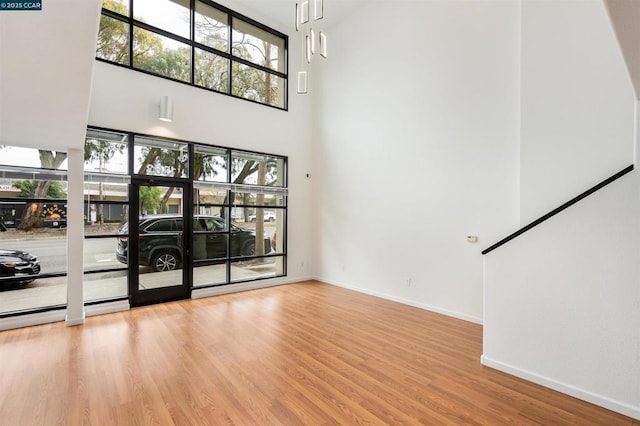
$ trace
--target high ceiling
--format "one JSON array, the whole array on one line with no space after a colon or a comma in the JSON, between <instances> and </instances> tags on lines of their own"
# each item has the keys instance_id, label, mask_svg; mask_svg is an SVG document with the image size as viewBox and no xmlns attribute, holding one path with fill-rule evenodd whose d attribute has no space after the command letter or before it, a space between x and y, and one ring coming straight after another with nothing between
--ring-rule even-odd
<instances>
[{"instance_id":1,"label":"high ceiling","mask_svg":"<svg viewBox=\"0 0 640 426\"><path fill-rule=\"evenodd\" d=\"M233 9L253 17L252 12L260 15L270 21L264 23L276 26L279 31L289 32L294 30L295 22L295 4L303 2L300 0L230 0L225 2L225 5ZM356 9L367 2L364 0L323 0L323 4L325 20L324 25L328 28L336 23L344 17L350 14ZM241 5L243 10L238 10L237 5ZM314 0L309 0L312 4ZM256 19L261 19L257 15Z\"/></svg>"}]
</instances>

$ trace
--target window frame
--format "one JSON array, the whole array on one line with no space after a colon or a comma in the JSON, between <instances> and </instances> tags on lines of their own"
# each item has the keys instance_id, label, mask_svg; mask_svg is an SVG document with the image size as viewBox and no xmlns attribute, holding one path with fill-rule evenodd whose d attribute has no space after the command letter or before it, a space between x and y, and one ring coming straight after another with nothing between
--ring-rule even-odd
<instances>
[{"instance_id":1,"label":"window frame","mask_svg":"<svg viewBox=\"0 0 640 426\"><path fill-rule=\"evenodd\" d=\"M135 0L127 0L128 15L124 15L102 7L100 15L111 18L128 25L128 54L127 63L121 63L98 57L97 46L96 50L96 60L184 84L194 87L281 110L288 111L288 104L289 82L288 78L289 60L288 48L289 42L287 35L224 6L209 0L190 0L189 16L190 36L186 38L138 20L133 15ZM134 67L134 47L134 28L145 30L159 36L168 38L187 45L190 50L190 58L189 81L182 80ZM233 54L233 36L235 20L257 28L283 40L284 51L282 55L284 63L283 71L278 71L242 58ZM284 85L282 89L282 106L270 104L238 95L233 95L234 63L250 68L256 71L270 74L276 79L281 78ZM195 20L196 6L198 2L227 14L228 18L228 28L227 51L222 51L196 41L195 28ZM196 73L195 65L196 49L221 57L228 61L226 75L227 82L225 91L209 88L195 83Z\"/></svg>"},{"instance_id":2,"label":"window frame","mask_svg":"<svg viewBox=\"0 0 640 426\"><path fill-rule=\"evenodd\" d=\"M130 180L139 177L154 177L138 173L135 157L135 149L142 140L144 146L151 141L169 146L182 144L188 147L189 163L187 177L173 177L169 179L187 181L193 190L197 187L210 186L226 189L229 195L226 201L222 203L193 203L191 209L197 206L210 207L222 207L226 209L229 219L224 230L204 231L192 232L192 235L225 235L228 241L227 252L224 258L205 260L213 264L226 263L226 281L213 283L191 283L194 290L286 277L288 273L287 265L288 259L287 245L288 225L288 156L284 155L204 143L174 138L88 125L87 131L127 134L128 172L121 177ZM257 255L232 255L230 250L231 236L235 229L244 230L232 223L231 214L233 208L243 208L245 207L278 210L282 211L282 235L278 236L282 245L280 252ZM281 174L281 181L278 186L264 186L244 183L240 184L233 183L232 169L230 166L234 158L259 159L269 159L279 162L277 172ZM250 278L233 278L231 271L232 264L261 258L271 258L282 259L282 272L272 276L262 276ZM194 169L196 155L207 152L223 155L227 164L224 181L206 180L195 180ZM238 191L248 191L252 193L276 193L282 200L282 204L277 206L234 203L230 194ZM107 238L117 236L120 234L104 234L93 238ZM102 302L111 300L89 301L85 300L85 304ZM102 272L85 270L84 275ZM199 262L194 260L194 268ZM195 212L193 216L201 216ZM90 172L95 175L100 173ZM85 235L85 239L91 238Z\"/></svg>"}]
</instances>

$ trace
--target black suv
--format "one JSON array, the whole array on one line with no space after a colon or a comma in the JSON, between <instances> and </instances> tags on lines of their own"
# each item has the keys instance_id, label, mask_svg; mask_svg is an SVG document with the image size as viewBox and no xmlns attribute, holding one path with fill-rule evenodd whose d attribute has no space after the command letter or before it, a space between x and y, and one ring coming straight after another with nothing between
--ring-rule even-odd
<instances>
[{"instance_id":1,"label":"black suv","mask_svg":"<svg viewBox=\"0 0 640 426\"><path fill-rule=\"evenodd\" d=\"M183 253L181 249L183 228L182 223L182 215L175 214L151 215L139 217L139 264L149 266L155 271L167 271L177 269L182 266ZM208 260L223 259L227 257L227 236L230 236L230 249L232 257L255 255L255 232L243 229L230 224L229 233L225 233L225 219L215 216L208 216L198 215L193 217L193 232L194 260ZM128 222L120 228L117 250L115 255L121 263L127 264L128 233L129 235ZM271 243L269 238L264 238L265 255L271 251Z\"/></svg>"}]
</instances>

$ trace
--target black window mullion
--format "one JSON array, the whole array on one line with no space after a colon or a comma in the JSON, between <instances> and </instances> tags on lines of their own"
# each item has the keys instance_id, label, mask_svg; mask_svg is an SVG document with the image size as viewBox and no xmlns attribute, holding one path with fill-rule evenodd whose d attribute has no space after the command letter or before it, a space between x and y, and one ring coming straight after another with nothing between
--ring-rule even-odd
<instances>
[{"instance_id":1,"label":"black window mullion","mask_svg":"<svg viewBox=\"0 0 640 426\"><path fill-rule=\"evenodd\" d=\"M129 43L128 47L129 55L128 67L140 71L155 75L175 81L184 82L170 77L148 72L134 67L134 34L135 28L140 28L190 46L191 50L190 55L191 63L189 84L195 86L196 65L195 56L195 49L198 48L223 57L227 59L227 89L225 93L234 97L233 92L233 61L253 69L268 73L284 80L283 102L281 107L249 99L245 100L280 109L288 109L288 71L289 67L288 58L288 51L289 45L287 36L247 17L209 0L190 0L190 35L189 39L180 36L137 20L134 17L134 0L129 0L129 14L128 18L112 11L102 8L102 14L118 20L129 24ZM233 31L235 18L243 21L283 39L284 47L285 73L277 71L233 55ZM208 46L201 45L195 41L195 8L198 1L213 7L228 15L228 52L222 52ZM113 62L105 60L105 62Z\"/></svg>"},{"instance_id":2,"label":"black window mullion","mask_svg":"<svg viewBox=\"0 0 640 426\"><path fill-rule=\"evenodd\" d=\"M183 44L191 45L193 44L192 40L183 37L160 28L148 24L141 21L134 20L133 23L134 27L137 27L165 37L170 38Z\"/></svg>"},{"instance_id":3,"label":"black window mullion","mask_svg":"<svg viewBox=\"0 0 640 426\"><path fill-rule=\"evenodd\" d=\"M128 66L134 68L133 55L134 37L133 14L134 0L129 0L129 45Z\"/></svg>"},{"instance_id":4,"label":"black window mullion","mask_svg":"<svg viewBox=\"0 0 640 426\"><path fill-rule=\"evenodd\" d=\"M228 17L228 42L227 49L229 57L228 63L227 65L228 69L227 88L227 93L231 95L233 94L232 88L233 88L232 82L233 80L233 53L232 55L233 49L233 23L234 19L233 15L229 12ZM229 169L231 165L229 162Z\"/></svg>"},{"instance_id":5,"label":"black window mullion","mask_svg":"<svg viewBox=\"0 0 640 426\"><path fill-rule=\"evenodd\" d=\"M195 84L195 24L195 6L196 0L190 0L190 29L191 61L191 74L190 78L191 84Z\"/></svg>"},{"instance_id":6,"label":"black window mullion","mask_svg":"<svg viewBox=\"0 0 640 426\"><path fill-rule=\"evenodd\" d=\"M195 87L196 65L195 47L213 54L224 57L227 61L227 67L226 90L225 94L267 106L286 110L288 106L288 37L284 34L267 27L256 21L209 0L190 0L190 35L189 39L145 23L134 18L134 0L129 0L129 10L128 17L103 8L101 14L128 23L129 30L128 51L128 64L119 64L100 58L96 58L116 65L125 66L146 73L175 81L189 84ZM150 72L146 70L134 68L134 33L136 28L143 29L190 46L190 66L189 81L187 82L167 76ZM284 41L284 47L285 73L274 70L233 55L233 31L235 18L240 20L270 33ZM233 95L233 69L234 61L250 68L282 78L284 86L282 107ZM198 1L215 8L228 15L228 42L227 53L195 42L195 9ZM212 89L201 87L206 90L217 91Z\"/></svg>"},{"instance_id":7,"label":"black window mullion","mask_svg":"<svg viewBox=\"0 0 640 426\"><path fill-rule=\"evenodd\" d=\"M128 22L130 19L126 16L105 8L102 8L101 14L120 21L124 22Z\"/></svg>"}]
</instances>

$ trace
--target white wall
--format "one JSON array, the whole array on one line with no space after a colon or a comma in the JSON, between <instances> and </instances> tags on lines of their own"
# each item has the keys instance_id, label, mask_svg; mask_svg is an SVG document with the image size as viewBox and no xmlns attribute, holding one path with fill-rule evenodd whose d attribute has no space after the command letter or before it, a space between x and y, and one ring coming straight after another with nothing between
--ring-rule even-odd
<instances>
[{"instance_id":1,"label":"white wall","mask_svg":"<svg viewBox=\"0 0 640 426\"><path fill-rule=\"evenodd\" d=\"M81 149L84 144L92 69L94 61L101 0L56 0L43 2L42 11L21 11L3 10L0 14L0 145L13 145L66 151L69 147Z\"/></svg>"},{"instance_id":2,"label":"white wall","mask_svg":"<svg viewBox=\"0 0 640 426\"><path fill-rule=\"evenodd\" d=\"M316 105L314 140L314 214L316 275L322 280L479 322L482 316L482 247L517 226L518 204L519 6L517 2L434 2L378 1L368 2L329 29L329 59L319 62L313 71L320 85L313 88ZM467 243L465 237L469 232L479 235L479 244Z\"/></svg>"},{"instance_id":3,"label":"white wall","mask_svg":"<svg viewBox=\"0 0 640 426\"><path fill-rule=\"evenodd\" d=\"M485 305L483 363L490 366L636 418L640 417L640 179L636 170L530 231L485 256Z\"/></svg>"},{"instance_id":4,"label":"white wall","mask_svg":"<svg viewBox=\"0 0 640 426\"><path fill-rule=\"evenodd\" d=\"M485 256L484 333L483 364L487 365L636 418L640 417L640 178L636 170ZM637 161L633 151L639 140L633 129L640 120L639 107L634 118L634 92L603 3L599 1L566 2L524 1L522 8L522 69L521 214L523 222L527 222L557 206L603 179Z\"/></svg>"},{"instance_id":5,"label":"white wall","mask_svg":"<svg viewBox=\"0 0 640 426\"><path fill-rule=\"evenodd\" d=\"M569 1L524 0L522 4L522 85L521 124L521 219L523 225L548 212L592 186L631 164L633 152L632 136L634 94L629 76L603 1L599 0Z\"/></svg>"}]
</instances>

